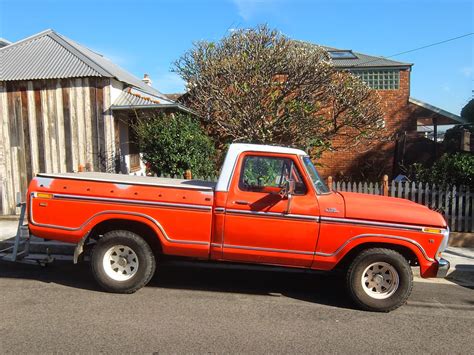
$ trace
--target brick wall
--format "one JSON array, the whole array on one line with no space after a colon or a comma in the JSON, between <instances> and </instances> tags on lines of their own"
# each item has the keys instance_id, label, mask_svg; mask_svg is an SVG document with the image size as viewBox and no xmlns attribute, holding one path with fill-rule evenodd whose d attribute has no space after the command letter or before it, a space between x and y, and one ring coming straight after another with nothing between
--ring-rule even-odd
<instances>
[{"instance_id":1,"label":"brick wall","mask_svg":"<svg viewBox=\"0 0 474 355\"><path fill-rule=\"evenodd\" d=\"M334 177L342 178L344 177L354 179L376 179L380 175L387 174L391 175L392 171L395 145L394 140L385 143L375 142L371 145L349 149L345 149L343 140L336 138L333 143L337 150L324 153L322 157L317 162L322 165L318 168L322 176L326 177L330 175ZM409 104L410 88L410 70L402 70L400 73L400 85L398 90L378 90L382 100L382 109L384 113L386 132L388 136L395 136L398 132L411 131L416 131L416 115L412 115Z\"/></svg>"}]
</instances>

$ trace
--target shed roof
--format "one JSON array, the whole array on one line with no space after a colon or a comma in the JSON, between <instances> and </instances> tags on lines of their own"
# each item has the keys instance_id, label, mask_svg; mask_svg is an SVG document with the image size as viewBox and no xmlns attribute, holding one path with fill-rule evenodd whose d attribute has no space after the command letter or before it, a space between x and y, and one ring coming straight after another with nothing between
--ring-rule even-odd
<instances>
[{"instance_id":1,"label":"shed roof","mask_svg":"<svg viewBox=\"0 0 474 355\"><path fill-rule=\"evenodd\" d=\"M169 108L173 108L194 114L191 110L180 104L170 99L157 96L146 92L140 89L129 87L124 89L123 89L121 93L117 98L112 104L111 108L114 110L145 109Z\"/></svg>"},{"instance_id":2,"label":"shed roof","mask_svg":"<svg viewBox=\"0 0 474 355\"><path fill-rule=\"evenodd\" d=\"M459 124L466 123L464 119L461 117L452 113L432 105L417 99L410 97L408 102L417 106L432 112L433 113L439 115L443 117L438 124L445 125ZM433 124L433 122L426 122L426 118L423 124ZM432 117L428 117L428 121L432 120Z\"/></svg>"},{"instance_id":3,"label":"shed roof","mask_svg":"<svg viewBox=\"0 0 474 355\"><path fill-rule=\"evenodd\" d=\"M0 59L3 65L0 74L0 81L71 78L92 76L101 77L111 77L130 85L139 88L145 92L161 98L166 99L164 95L141 80L101 55L50 29L0 48Z\"/></svg>"}]
</instances>

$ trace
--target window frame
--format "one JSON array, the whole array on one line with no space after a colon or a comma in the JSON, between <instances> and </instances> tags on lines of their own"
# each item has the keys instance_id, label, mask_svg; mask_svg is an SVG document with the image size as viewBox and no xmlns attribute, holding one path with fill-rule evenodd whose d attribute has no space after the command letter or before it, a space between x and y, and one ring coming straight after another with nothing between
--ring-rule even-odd
<instances>
[{"instance_id":1,"label":"window frame","mask_svg":"<svg viewBox=\"0 0 474 355\"><path fill-rule=\"evenodd\" d=\"M355 69L349 71L356 76L369 86L373 90L400 90L400 69Z\"/></svg>"},{"instance_id":2,"label":"window frame","mask_svg":"<svg viewBox=\"0 0 474 355\"><path fill-rule=\"evenodd\" d=\"M292 158L284 156L271 156L255 154L246 154L242 159L240 168L239 177L237 183L237 187L239 191L244 192L253 193L268 194L268 192L257 191L247 190L242 186L243 177L245 172L245 166L247 159L252 158L272 159L287 160L291 161L293 167L299 175L299 177L304 186L304 193L294 193L293 196L304 196L308 194L309 190L308 186L301 171L297 165L296 161ZM273 187L272 185L267 187Z\"/></svg>"}]
</instances>

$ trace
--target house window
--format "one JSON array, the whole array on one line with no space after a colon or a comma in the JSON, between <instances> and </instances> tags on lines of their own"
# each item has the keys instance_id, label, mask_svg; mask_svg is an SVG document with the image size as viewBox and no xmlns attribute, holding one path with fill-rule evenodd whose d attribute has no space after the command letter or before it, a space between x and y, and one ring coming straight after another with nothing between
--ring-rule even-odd
<instances>
[{"instance_id":1,"label":"house window","mask_svg":"<svg viewBox=\"0 0 474 355\"><path fill-rule=\"evenodd\" d=\"M331 59L357 59L357 56L350 50L330 50L328 52Z\"/></svg>"},{"instance_id":2,"label":"house window","mask_svg":"<svg viewBox=\"0 0 474 355\"><path fill-rule=\"evenodd\" d=\"M395 90L399 89L400 75L400 70L352 70L351 73L359 77L363 81L371 88L377 90Z\"/></svg>"}]
</instances>

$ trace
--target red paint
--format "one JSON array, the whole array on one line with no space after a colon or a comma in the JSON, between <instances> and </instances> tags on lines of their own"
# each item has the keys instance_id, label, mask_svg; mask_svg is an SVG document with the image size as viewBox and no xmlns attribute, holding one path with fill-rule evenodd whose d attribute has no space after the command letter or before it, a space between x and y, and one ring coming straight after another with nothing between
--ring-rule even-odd
<instances>
[{"instance_id":1,"label":"red paint","mask_svg":"<svg viewBox=\"0 0 474 355\"><path fill-rule=\"evenodd\" d=\"M436 275L437 262L433 260L444 235L408 229L412 227L431 227L447 228L442 216L420 205L400 199L349 193L318 194L298 155L257 152L244 152L238 158L228 192L216 192L167 186L118 185L112 182L86 181L57 178L34 178L29 187L29 227L32 234L40 237L75 243L100 223L109 220L128 220L146 224L154 231L162 246L163 253L212 260L232 261L326 270L334 268L353 248L369 243L374 243L408 248L415 254L421 267L421 276L431 277ZM288 201L270 188L257 192L241 191L238 182L244 156L248 155L275 156L292 159L306 186L306 193L292 196L289 212ZM53 198L35 196L38 192L53 194ZM178 204L181 206L159 205L155 204ZM378 221L383 225L369 225ZM388 222L399 226L386 226Z\"/></svg>"}]
</instances>

